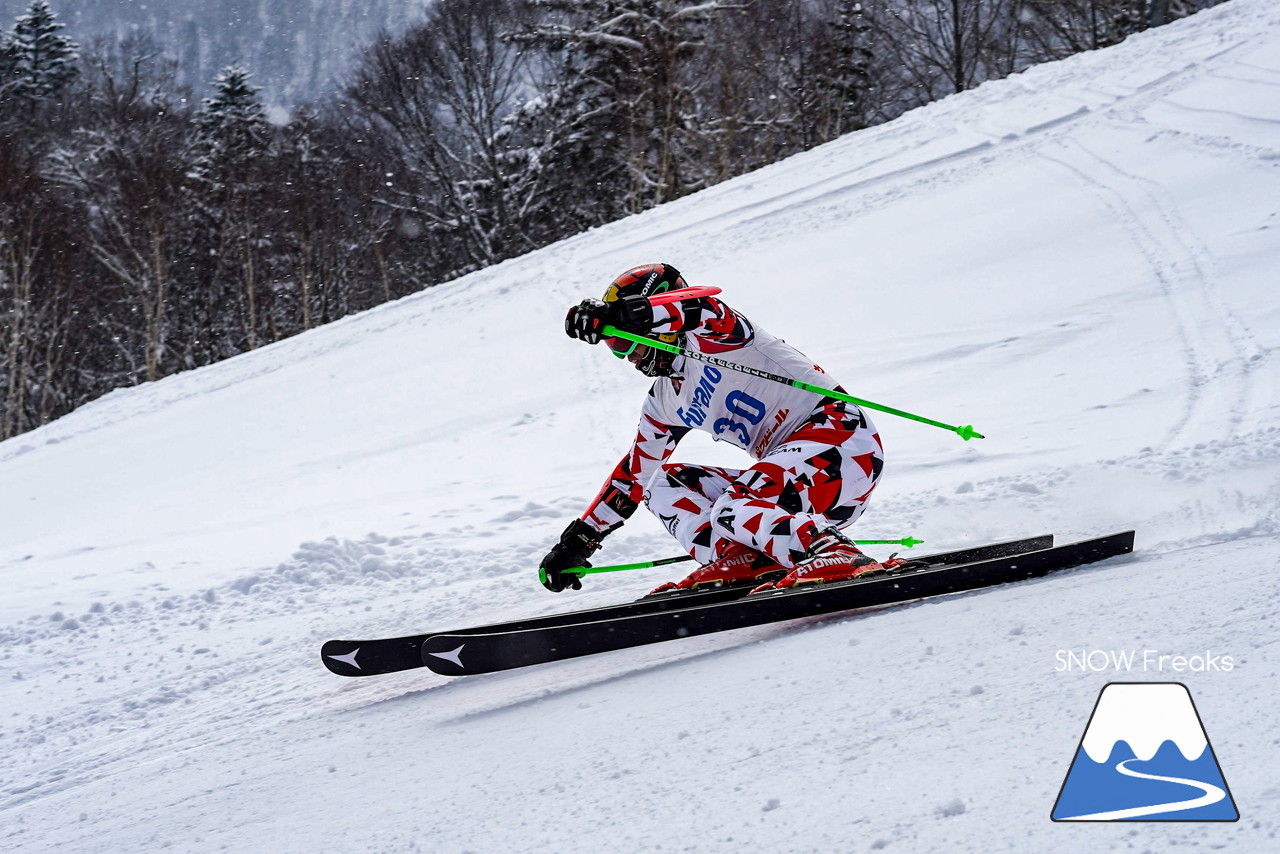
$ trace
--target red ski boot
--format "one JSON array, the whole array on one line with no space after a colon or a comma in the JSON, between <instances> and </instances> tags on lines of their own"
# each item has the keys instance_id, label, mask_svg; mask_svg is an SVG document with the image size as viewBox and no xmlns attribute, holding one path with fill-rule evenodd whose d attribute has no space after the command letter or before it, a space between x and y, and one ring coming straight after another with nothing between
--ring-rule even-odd
<instances>
[{"instance_id":1,"label":"red ski boot","mask_svg":"<svg viewBox=\"0 0 1280 854\"><path fill-rule=\"evenodd\" d=\"M844 581L893 570L904 564L904 560L894 557L882 563L862 553L854 543L834 528L828 528L817 535L811 543L806 555L788 574L778 581L761 585L751 592L788 588L800 584Z\"/></svg>"},{"instance_id":2,"label":"red ski boot","mask_svg":"<svg viewBox=\"0 0 1280 854\"><path fill-rule=\"evenodd\" d=\"M732 541L722 540L717 548L717 559L696 570L680 582L668 582L651 591L649 595L676 590L693 590L702 585L729 586L756 584L768 577L785 574L786 569L771 558L748 547Z\"/></svg>"}]
</instances>

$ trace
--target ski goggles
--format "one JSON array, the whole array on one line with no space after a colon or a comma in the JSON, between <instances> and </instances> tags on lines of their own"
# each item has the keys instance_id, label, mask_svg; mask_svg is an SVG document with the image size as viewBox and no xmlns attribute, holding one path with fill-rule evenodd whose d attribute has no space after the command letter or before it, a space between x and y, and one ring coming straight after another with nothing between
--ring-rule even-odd
<instances>
[{"instance_id":1,"label":"ski goggles","mask_svg":"<svg viewBox=\"0 0 1280 854\"><path fill-rule=\"evenodd\" d=\"M608 337L603 339L615 356L619 358L625 358L633 353L640 343L619 337ZM679 340L679 335L672 333L656 334L657 340L666 344L676 345Z\"/></svg>"},{"instance_id":2,"label":"ski goggles","mask_svg":"<svg viewBox=\"0 0 1280 854\"><path fill-rule=\"evenodd\" d=\"M633 353L638 346L637 342L615 337L608 337L603 340L615 356L621 359L625 358Z\"/></svg>"}]
</instances>

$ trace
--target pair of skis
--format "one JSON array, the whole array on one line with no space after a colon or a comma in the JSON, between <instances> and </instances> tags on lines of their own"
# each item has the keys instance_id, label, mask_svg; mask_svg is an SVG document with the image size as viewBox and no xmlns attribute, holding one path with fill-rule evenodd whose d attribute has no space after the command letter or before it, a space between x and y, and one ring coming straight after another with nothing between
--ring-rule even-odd
<instances>
[{"instance_id":1,"label":"pair of skis","mask_svg":"<svg viewBox=\"0 0 1280 854\"><path fill-rule=\"evenodd\" d=\"M439 674L453 676L489 673L698 635L862 608L905 602L1023 580L1129 553L1133 550L1133 530L1054 547L1052 534L948 552L911 561L915 569L830 584L817 584L749 595L747 586L649 596L627 604L447 631L377 640L330 640L322 646L321 659L331 672L345 676L367 676L425 667Z\"/></svg>"}]
</instances>

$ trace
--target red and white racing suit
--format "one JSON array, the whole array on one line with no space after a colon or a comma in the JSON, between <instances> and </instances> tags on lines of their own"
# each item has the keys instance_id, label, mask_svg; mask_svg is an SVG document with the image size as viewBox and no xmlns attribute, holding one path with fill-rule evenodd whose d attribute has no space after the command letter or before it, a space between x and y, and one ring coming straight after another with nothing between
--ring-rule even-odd
<instances>
[{"instance_id":1,"label":"red and white racing suit","mask_svg":"<svg viewBox=\"0 0 1280 854\"><path fill-rule=\"evenodd\" d=\"M676 356L672 376L656 379L642 409L636 438L581 519L605 534L629 519L642 500L689 553L703 565L714 559L728 540L765 553L788 568L802 558L819 529L850 525L861 515L883 469L883 448L875 428L861 407L768 380ZM656 306L653 333L684 333L683 348L822 387L831 387L831 379L802 353L755 325L717 299L705 298ZM695 428L747 451L759 462L745 470L666 462L682 437Z\"/></svg>"}]
</instances>

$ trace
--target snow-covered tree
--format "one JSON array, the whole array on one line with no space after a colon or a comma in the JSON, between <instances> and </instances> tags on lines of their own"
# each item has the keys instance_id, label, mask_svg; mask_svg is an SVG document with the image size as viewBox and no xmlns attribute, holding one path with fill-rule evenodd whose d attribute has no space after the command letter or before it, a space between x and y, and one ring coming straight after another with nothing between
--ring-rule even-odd
<instances>
[{"instance_id":1,"label":"snow-covered tree","mask_svg":"<svg viewBox=\"0 0 1280 854\"><path fill-rule=\"evenodd\" d=\"M229 169L258 160L264 154L269 138L269 127L264 106L258 96L260 88L249 84L250 73L240 66L229 66L213 81L214 95L204 99L202 109L195 119L202 153L201 167L212 182L229 177Z\"/></svg>"},{"instance_id":2,"label":"snow-covered tree","mask_svg":"<svg viewBox=\"0 0 1280 854\"><path fill-rule=\"evenodd\" d=\"M891 9L892 20L887 22L883 32L913 88L923 95L922 103L969 89L1006 72L1007 62L998 52L1005 43L999 36L1015 14L1015 7L1023 0L914 0Z\"/></svg>"},{"instance_id":3,"label":"snow-covered tree","mask_svg":"<svg viewBox=\"0 0 1280 854\"><path fill-rule=\"evenodd\" d=\"M1097 49L1115 44L1135 33L1188 15L1200 8L1213 4L1213 0L1099 0L1021 0L1021 12L1032 24L1029 35L1040 49L1037 59L1056 59L1079 51Z\"/></svg>"},{"instance_id":4,"label":"snow-covered tree","mask_svg":"<svg viewBox=\"0 0 1280 854\"><path fill-rule=\"evenodd\" d=\"M60 32L66 26L59 21L46 0L33 0L26 14L19 16L0 53L0 70L5 70L7 82L0 91L5 92L10 103L17 101L33 102L57 98L78 75L78 45Z\"/></svg>"},{"instance_id":5,"label":"snow-covered tree","mask_svg":"<svg viewBox=\"0 0 1280 854\"><path fill-rule=\"evenodd\" d=\"M196 131L191 157L193 164L190 176L194 204L202 213L210 241L207 251L215 262L201 297L210 328L211 348L237 352L243 348L254 349L261 343L263 330L260 306L268 294L260 263L261 252L268 239L264 226L268 211L263 203L264 189L270 180L268 156L271 132L264 107L246 69L230 65L213 82L214 94L206 99L196 117ZM224 319L227 300L239 308L238 334Z\"/></svg>"},{"instance_id":6,"label":"snow-covered tree","mask_svg":"<svg viewBox=\"0 0 1280 854\"><path fill-rule=\"evenodd\" d=\"M15 71L17 66L16 53L9 34L0 25L0 105L6 103L9 94L16 82Z\"/></svg>"},{"instance_id":7,"label":"snow-covered tree","mask_svg":"<svg viewBox=\"0 0 1280 854\"><path fill-rule=\"evenodd\" d=\"M523 52L503 37L515 14L509 0L452 0L432 5L424 22L396 40L385 39L369 50L347 95L379 145L388 173L377 198L407 230L419 232L418 244L439 257L454 255L461 263L441 271L449 276L490 264L532 247L522 223L527 213L519 187L521 164L512 157L513 142L504 119L526 85Z\"/></svg>"},{"instance_id":8,"label":"snow-covered tree","mask_svg":"<svg viewBox=\"0 0 1280 854\"><path fill-rule=\"evenodd\" d=\"M269 260L277 293L275 323L282 328L305 330L332 321L354 309L400 296L368 282L360 289L357 271L360 259L369 255L363 224L371 201L363 194L348 192L342 135L336 131L336 124L309 109L302 109L282 128L275 177L272 229L275 253ZM377 276L377 285L385 284L385 277ZM370 291L374 299L361 298Z\"/></svg>"},{"instance_id":9,"label":"snow-covered tree","mask_svg":"<svg viewBox=\"0 0 1280 854\"><path fill-rule=\"evenodd\" d=\"M742 8L742 4L726 2L690 2L686 0L532 0L541 16L520 37L527 43L539 45L557 57L555 71L541 87L548 118L559 124L547 137L556 146L540 153L540 161L560 166L575 186L575 204L597 204L602 211L636 212L703 187L705 171L697 164L700 91L710 83L695 61L706 46L707 23L719 14Z\"/></svg>"},{"instance_id":10,"label":"snow-covered tree","mask_svg":"<svg viewBox=\"0 0 1280 854\"><path fill-rule=\"evenodd\" d=\"M35 328L39 325L36 283L38 272L36 261L44 237L37 212L29 197L38 191L39 175L32 158L7 139L0 141L0 315L4 332L0 345L0 375L3 379L4 406L0 424L0 440L34 426L28 423L27 400L30 393L33 356L31 344Z\"/></svg>"},{"instance_id":11,"label":"snow-covered tree","mask_svg":"<svg viewBox=\"0 0 1280 854\"><path fill-rule=\"evenodd\" d=\"M606 111L593 108L589 90L592 85L567 62L542 79L545 89L524 99L505 119L504 133L510 144L507 156L519 181L514 189L521 195L512 201L522 213L526 234L535 244L543 244L623 216L629 210L626 194L628 184L626 151L614 143L616 136Z\"/></svg>"},{"instance_id":12,"label":"snow-covered tree","mask_svg":"<svg viewBox=\"0 0 1280 854\"><path fill-rule=\"evenodd\" d=\"M836 0L828 18L822 22L818 62L821 78L818 90L821 109L819 131L820 138L825 141L868 125L873 108L870 102L872 86L872 22L861 0Z\"/></svg>"},{"instance_id":13,"label":"snow-covered tree","mask_svg":"<svg viewBox=\"0 0 1280 854\"><path fill-rule=\"evenodd\" d=\"M171 309L178 261L187 240L184 225L186 171L185 158L190 121L173 86L173 70L145 40L126 40L119 53L96 54L87 66L84 118L89 121L48 156L49 176L87 211L84 244L115 286L123 322L113 335L137 369L133 381L154 381L164 374L166 360L170 368L187 367L168 356L173 322Z\"/></svg>"},{"instance_id":14,"label":"snow-covered tree","mask_svg":"<svg viewBox=\"0 0 1280 854\"><path fill-rule=\"evenodd\" d=\"M870 103L872 46L874 39L871 17L858 0L830 0L812 3L787 3L784 10L770 10L768 16L752 15L752 48L765 68L762 73L768 109L756 110L757 122L762 122L779 142L773 144L780 156L820 144L866 124L872 110ZM733 75L731 68L722 73Z\"/></svg>"}]
</instances>

